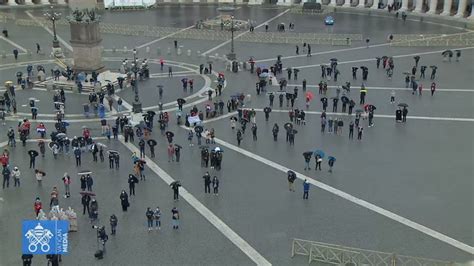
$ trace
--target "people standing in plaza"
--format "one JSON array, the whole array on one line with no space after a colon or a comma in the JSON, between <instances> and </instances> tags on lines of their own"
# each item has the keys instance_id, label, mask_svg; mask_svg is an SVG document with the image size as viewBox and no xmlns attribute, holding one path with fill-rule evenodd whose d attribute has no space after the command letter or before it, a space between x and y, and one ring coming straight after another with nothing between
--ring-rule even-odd
<instances>
[{"instance_id":1,"label":"people standing in plaza","mask_svg":"<svg viewBox=\"0 0 474 266\"><path fill-rule=\"evenodd\" d=\"M89 206L90 208L90 203L91 199L90 195L86 193L84 193L81 199L81 203L83 206L83 215L85 215L86 211L87 208L87 213L89 216L90 211Z\"/></svg>"},{"instance_id":2,"label":"people standing in plaza","mask_svg":"<svg viewBox=\"0 0 474 266\"><path fill-rule=\"evenodd\" d=\"M129 188L129 192L130 196L135 196L135 184L137 184L139 182L137 177L135 175L129 174L128 180Z\"/></svg>"},{"instance_id":3,"label":"people standing in plaza","mask_svg":"<svg viewBox=\"0 0 474 266\"><path fill-rule=\"evenodd\" d=\"M172 223L173 229L179 229L179 223L180 215L178 209L175 207L173 207L172 211L171 209L172 217Z\"/></svg>"},{"instance_id":4,"label":"people standing in plaza","mask_svg":"<svg viewBox=\"0 0 474 266\"><path fill-rule=\"evenodd\" d=\"M209 173L210 172L206 172L204 176L202 177L204 181L205 194L206 193L211 193L210 190L211 181L211 177Z\"/></svg>"},{"instance_id":5,"label":"people standing in plaza","mask_svg":"<svg viewBox=\"0 0 474 266\"><path fill-rule=\"evenodd\" d=\"M147 221L148 231L149 231L153 230L154 220L154 215L153 215L154 213L150 207L148 207L145 213L145 214Z\"/></svg>"},{"instance_id":6,"label":"people standing in plaza","mask_svg":"<svg viewBox=\"0 0 474 266\"><path fill-rule=\"evenodd\" d=\"M128 198L128 195L125 190L122 190L119 197L121 202L122 211L126 212L129 206L130 206Z\"/></svg>"},{"instance_id":7,"label":"people standing in plaza","mask_svg":"<svg viewBox=\"0 0 474 266\"><path fill-rule=\"evenodd\" d=\"M19 188L20 186L20 179L21 173L18 167L14 167L14 169L13 169L11 174L14 181L14 187L18 186Z\"/></svg>"},{"instance_id":8,"label":"people standing in plaza","mask_svg":"<svg viewBox=\"0 0 474 266\"><path fill-rule=\"evenodd\" d=\"M290 191L294 192L295 191L294 187L294 183L296 179L296 176L295 172L291 171L288 171L287 178L289 188L289 192Z\"/></svg>"},{"instance_id":9,"label":"people standing in plaza","mask_svg":"<svg viewBox=\"0 0 474 266\"><path fill-rule=\"evenodd\" d=\"M170 184L170 185L173 191L173 197L174 201L178 201L179 199L179 188L181 185L179 181L175 181Z\"/></svg>"},{"instance_id":10,"label":"people standing in plaza","mask_svg":"<svg viewBox=\"0 0 474 266\"><path fill-rule=\"evenodd\" d=\"M6 167L4 167L2 171L3 179L3 189L8 188L9 186L10 179L11 173L11 172L8 166Z\"/></svg>"},{"instance_id":11,"label":"people standing in plaza","mask_svg":"<svg viewBox=\"0 0 474 266\"><path fill-rule=\"evenodd\" d=\"M357 139L360 140L362 139L363 131L363 127L359 126L358 129Z\"/></svg>"},{"instance_id":12,"label":"people standing in plaza","mask_svg":"<svg viewBox=\"0 0 474 266\"><path fill-rule=\"evenodd\" d=\"M155 207L157 208L153 211L153 218L155 222L155 225L158 230L161 230L161 211L159 207Z\"/></svg>"},{"instance_id":13,"label":"people standing in plaza","mask_svg":"<svg viewBox=\"0 0 474 266\"><path fill-rule=\"evenodd\" d=\"M79 148L75 148L74 151L74 155L76 163L76 167L82 166L81 165L81 150Z\"/></svg>"},{"instance_id":14,"label":"people standing in plaza","mask_svg":"<svg viewBox=\"0 0 474 266\"><path fill-rule=\"evenodd\" d=\"M111 235L116 235L116 230L118 223L118 219L115 214L112 214L109 219L110 224L111 228Z\"/></svg>"},{"instance_id":15,"label":"people standing in plaza","mask_svg":"<svg viewBox=\"0 0 474 266\"><path fill-rule=\"evenodd\" d=\"M91 175L89 173L86 177L86 179L87 191L91 192L92 190L93 183L93 179Z\"/></svg>"},{"instance_id":16,"label":"people standing in plaza","mask_svg":"<svg viewBox=\"0 0 474 266\"><path fill-rule=\"evenodd\" d=\"M430 87L431 95L432 96L433 96L436 90L436 83L434 82L433 81Z\"/></svg>"},{"instance_id":17,"label":"people standing in plaza","mask_svg":"<svg viewBox=\"0 0 474 266\"><path fill-rule=\"evenodd\" d=\"M64 197L67 198L71 197L70 196L70 189L71 179L67 172L65 173L64 174L62 179L65 189L65 193Z\"/></svg>"}]
</instances>

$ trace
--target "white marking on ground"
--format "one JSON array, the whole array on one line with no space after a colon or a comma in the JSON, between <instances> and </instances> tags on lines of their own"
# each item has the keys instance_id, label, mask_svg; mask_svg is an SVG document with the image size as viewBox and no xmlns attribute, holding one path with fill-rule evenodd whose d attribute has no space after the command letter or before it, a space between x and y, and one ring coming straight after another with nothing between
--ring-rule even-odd
<instances>
[{"instance_id":1,"label":"white marking on ground","mask_svg":"<svg viewBox=\"0 0 474 266\"><path fill-rule=\"evenodd\" d=\"M136 47L137 49L141 49L155 43L165 39L173 36L177 34L193 28L196 26L194 25L187 27L173 33L166 35L162 37L149 42Z\"/></svg>"},{"instance_id":2,"label":"white marking on ground","mask_svg":"<svg viewBox=\"0 0 474 266\"><path fill-rule=\"evenodd\" d=\"M367 49L366 45L362 46L355 47L340 49L311 53L312 56L319 55L344 52L350 51ZM369 48L375 48L379 47L390 46L396 43L400 43L409 42L407 41L395 41L397 42L387 43L377 44L373 45L369 45ZM287 56L281 58L283 59L302 58L308 56L305 54L301 54L299 55ZM276 58L267 58L269 59L264 59L254 61L257 63L272 61L276 61ZM469 32L464 32L462 33L446 34L443 38L451 36L454 36L466 34L471 33ZM441 38L439 36L437 37L426 37L413 40L413 41L418 40L425 40Z\"/></svg>"},{"instance_id":3,"label":"white marking on ground","mask_svg":"<svg viewBox=\"0 0 474 266\"><path fill-rule=\"evenodd\" d=\"M292 9L288 9L283 12L280 13L264 22L255 27L255 29L259 28L272 21L284 15L290 11ZM214 51L230 43L231 41L232 40L228 40L224 42L202 53L202 55L205 55ZM234 40L235 40L246 34L247 34L251 31L245 31L241 33L235 36L234 35Z\"/></svg>"},{"instance_id":4,"label":"white marking on ground","mask_svg":"<svg viewBox=\"0 0 474 266\"><path fill-rule=\"evenodd\" d=\"M43 28L52 36L54 36L54 35L53 31L46 26L29 12L30 11L25 11L25 13ZM73 50L71 45L68 43L58 35L56 35L58 40L58 41L62 43L64 47L71 51Z\"/></svg>"},{"instance_id":5,"label":"white marking on ground","mask_svg":"<svg viewBox=\"0 0 474 266\"><path fill-rule=\"evenodd\" d=\"M253 261L258 265L271 265L271 263L267 260L247 242L242 238L218 217L183 187L180 187L179 192L180 196L185 200L198 212L207 220L228 239L250 258ZM150 159L146 156L145 158L147 166L156 174L168 185L175 181L171 176ZM124 142L122 135L120 136L119 141L132 152L140 152L133 144Z\"/></svg>"},{"instance_id":6,"label":"white marking on ground","mask_svg":"<svg viewBox=\"0 0 474 266\"><path fill-rule=\"evenodd\" d=\"M13 46L17 48L26 53L27 51L27 49L18 44L14 42L9 39L6 38L2 36L0 36L0 40L1 39L7 42Z\"/></svg>"},{"instance_id":7,"label":"white marking on ground","mask_svg":"<svg viewBox=\"0 0 474 266\"><path fill-rule=\"evenodd\" d=\"M401 55L395 55L391 57L395 58L401 58L414 56L418 55L439 54L441 55L441 53L446 50L437 50L439 51L434 51L418 53L405 54ZM362 62L375 61L375 57L373 58L365 59L361 59L348 61L344 61L338 62L338 65ZM308 68L319 67L323 64L315 64L313 65L294 66L291 68L303 69ZM472 47L467 47L459 48L456 50L465 50L474 49L474 47L470 46ZM328 64L324 64L322 65L326 65Z\"/></svg>"},{"instance_id":8,"label":"white marking on ground","mask_svg":"<svg viewBox=\"0 0 474 266\"><path fill-rule=\"evenodd\" d=\"M294 171L299 179L303 180L307 180L313 185L321 189L338 196L360 206L380 214L390 219L405 225L418 231L441 241L454 247L464 251L470 254L474 254L474 248L466 244L427 227L410 220L359 198L321 182L303 174L260 156L256 154L243 149L217 138L214 140L219 144L260 162L285 173L290 170Z\"/></svg>"},{"instance_id":9,"label":"white marking on ground","mask_svg":"<svg viewBox=\"0 0 474 266\"><path fill-rule=\"evenodd\" d=\"M403 91L412 92L412 89L408 88L398 87L364 87L368 90L388 90ZM440 89L436 88L436 92L474 92L474 89ZM302 85L300 84L288 84L287 87L302 87ZM319 86L317 85L307 85L308 88L319 88ZM338 86L330 85L332 86L328 86L328 88L340 88L343 86ZM355 87L351 87L351 90L356 89L360 89ZM277 84L273 83L273 86L280 86ZM429 86L426 90L426 92L430 90Z\"/></svg>"}]
</instances>

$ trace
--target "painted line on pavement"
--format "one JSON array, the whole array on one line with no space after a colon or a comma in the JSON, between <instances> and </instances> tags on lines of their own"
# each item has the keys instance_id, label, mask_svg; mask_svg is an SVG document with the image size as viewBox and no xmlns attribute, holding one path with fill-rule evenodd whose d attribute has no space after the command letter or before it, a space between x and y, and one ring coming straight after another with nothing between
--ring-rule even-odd
<instances>
[{"instance_id":1,"label":"painted line on pavement","mask_svg":"<svg viewBox=\"0 0 474 266\"><path fill-rule=\"evenodd\" d=\"M26 53L27 53L27 49L18 44L14 42L9 39L6 38L2 36L0 36L0 40L1 39L7 42L13 46L17 48Z\"/></svg>"},{"instance_id":2,"label":"painted line on pavement","mask_svg":"<svg viewBox=\"0 0 474 266\"><path fill-rule=\"evenodd\" d=\"M42 27L52 36L54 36L54 35L53 31L46 26L40 21L29 12L31 11L25 11L26 14ZM68 43L66 41L56 34L58 41L62 43L64 47L71 51L73 50L71 45Z\"/></svg>"},{"instance_id":3,"label":"painted line on pavement","mask_svg":"<svg viewBox=\"0 0 474 266\"><path fill-rule=\"evenodd\" d=\"M187 27L175 32L162 37L149 42L136 47L137 49L141 49L145 47L155 43L173 36L177 34L193 28L196 26L194 25Z\"/></svg>"},{"instance_id":4,"label":"painted line on pavement","mask_svg":"<svg viewBox=\"0 0 474 266\"><path fill-rule=\"evenodd\" d=\"M395 55L391 57L395 58L401 58L414 56L419 55L440 54L446 50L437 50L439 51L434 51L418 53L405 54L401 55ZM338 65L342 64L346 64L362 62L375 61L375 56L374 58L364 59L355 60L338 62ZM302 69L309 68L317 67L321 66L323 64L315 64L313 65L293 66L292 68ZM470 46L472 47L467 47L459 48L456 50L465 50L474 49L474 46ZM285 71L288 68L284 68ZM328 64L324 64L323 65L327 65Z\"/></svg>"},{"instance_id":5,"label":"painted line on pavement","mask_svg":"<svg viewBox=\"0 0 474 266\"><path fill-rule=\"evenodd\" d=\"M295 171L297 178L298 178L304 181L305 179L309 181L309 183L321 189L338 196L360 206L382 215L390 219L400 223L452 246L470 254L474 254L474 248L468 245L448 236L422 225L389 211L357 197L323 183L303 174L272 161L222 140L217 138L215 138L216 143L242 154L252 159L260 162L285 173L290 170Z\"/></svg>"},{"instance_id":6,"label":"painted line on pavement","mask_svg":"<svg viewBox=\"0 0 474 266\"><path fill-rule=\"evenodd\" d=\"M412 92L412 89L408 88L398 87L365 87L366 89L371 90L388 90L403 91ZM436 88L436 92L474 92L474 89L440 89ZM302 87L302 85L300 84L288 84L287 87ZM307 87L312 88L319 88L319 86L317 85L307 85ZM330 85L332 86L328 86L328 88L340 88L343 86L338 86ZM425 90L429 92L430 88L428 86ZM273 86L280 86L277 84L273 84ZM350 88L353 89L354 87Z\"/></svg>"},{"instance_id":7,"label":"painted line on pavement","mask_svg":"<svg viewBox=\"0 0 474 266\"><path fill-rule=\"evenodd\" d=\"M319 55L335 53L351 51L358 50L363 50L368 48L365 44L364 46L360 46L356 47L340 49L311 53L312 56ZM375 48L379 47L390 46L394 44L395 43L400 43L409 42L407 41L395 41L397 42L387 43L377 44L373 45L369 45L369 48ZM301 54L299 55L287 56L281 58L283 59L302 58L308 56L305 54ZM277 59L275 58L269 58L265 59L257 60L254 62L258 63L265 62L274 61ZM471 33L469 32L465 32L461 33L457 33L444 35L443 38L451 36L454 36L466 34ZM420 40L427 40L431 39L442 38L438 36L437 37L433 37L421 38L413 40L413 41Z\"/></svg>"},{"instance_id":8,"label":"painted line on pavement","mask_svg":"<svg viewBox=\"0 0 474 266\"><path fill-rule=\"evenodd\" d=\"M255 27L255 29L259 28L272 21L284 15L289 12L290 12L291 9L288 9L283 12L280 13L264 22ZM202 55L207 55L207 54L216 50L230 43L231 41L232 40L228 40L224 42L202 53ZM246 34L247 34L251 31L245 31L241 33L234 37L234 41L235 40Z\"/></svg>"},{"instance_id":9,"label":"painted line on pavement","mask_svg":"<svg viewBox=\"0 0 474 266\"><path fill-rule=\"evenodd\" d=\"M258 265L271 265L271 263L267 260L247 242L242 238L204 205L182 186L179 190L181 197L185 200L198 212L207 220L228 239L250 258L253 261ZM146 165L168 185L175 181L171 176L145 155ZM132 152L140 152L133 144L124 141L122 136L120 136L119 141Z\"/></svg>"}]
</instances>

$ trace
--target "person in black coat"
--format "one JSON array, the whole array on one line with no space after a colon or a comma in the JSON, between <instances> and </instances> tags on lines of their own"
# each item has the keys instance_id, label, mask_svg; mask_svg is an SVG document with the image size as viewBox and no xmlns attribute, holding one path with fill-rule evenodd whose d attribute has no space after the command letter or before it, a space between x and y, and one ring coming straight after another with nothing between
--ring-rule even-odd
<instances>
[{"instance_id":1,"label":"person in black coat","mask_svg":"<svg viewBox=\"0 0 474 266\"><path fill-rule=\"evenodd\" d=\"M85 190L87 186L87 180L85 176L86 175L82 175L80 178L80 182L81 190L84 191L85 191Z\"/></svg>"},{"instance_id":2,"label":"person in black coat","mask_svg":"<svg viewBox=\"0 0 474 266\"><path fill-rule=\"evenodd\" d=\"M209 172L205 172L207 173L203 176L205 189L205 193L210 193L211 176L210 176Z\"/></svg>"},{"instance_id":3,"label":"person in black coat","mask_svg":"<svg viewBox=\"0 0 474 266\"><path fill-rule=\"evenodd\" d=\"M92 191L93 181L93 180L92 176L88 175L86 177L86 181L87 189L88 191Z\"/></svg>"},{"instance_id":4,"label":"person in black coat","mask_svg":"<svg viewBox=\"0 0 474 266\"><path fill-rule=\"evenodd\" d=\"M128 195L125 190L122 190L121 194L120 195L121 204L122 208L123 211L127 211L127 209L129 206L130 205L128 199Z\"/></svg>"},{"instance_id":5,"label":"person in black coat","mask_svg":"<svg viewBox=\"0 0 474 266\"><path fill-rule=\"evenodd\" d=\"M129 191L130 195L135 195L135 184L138 183L138 179L134 175L130 174L128 180L129 187Z\"/></svg>"},{"instance_id":6,"label":"person in black coat","mask_svg":"<svg viewBox=\"0 0 474 266\"><path fill-rule=\"evenodd\" d=\"M83 206L83 214L84 216L86 212L86 208L87 210L88 216L90 212L89 207L91 199L91 198L88 194L84 194L81 199L81 202Z\"/></svg>"}]
</instances>

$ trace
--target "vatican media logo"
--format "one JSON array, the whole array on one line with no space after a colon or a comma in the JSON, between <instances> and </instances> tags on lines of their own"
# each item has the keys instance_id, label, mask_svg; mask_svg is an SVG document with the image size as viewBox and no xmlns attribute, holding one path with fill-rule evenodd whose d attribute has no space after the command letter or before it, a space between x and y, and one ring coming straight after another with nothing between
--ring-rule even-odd
<instances>
[{"instance_id":1,"label":"vatican media logo","mask_svg":"<svg viewBox=\"0 0 474 266\"><path fill-rule=\"evenodd\" d=\"M69 221L47 221L29 220L27 221L23 221L22 228L22 250L23 254L67 254L68 250L68 237Z\"/></svg>"}]
</instances>

